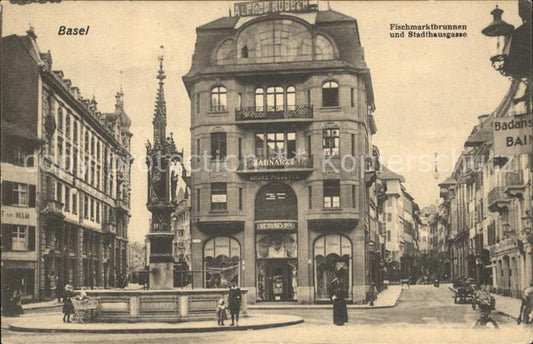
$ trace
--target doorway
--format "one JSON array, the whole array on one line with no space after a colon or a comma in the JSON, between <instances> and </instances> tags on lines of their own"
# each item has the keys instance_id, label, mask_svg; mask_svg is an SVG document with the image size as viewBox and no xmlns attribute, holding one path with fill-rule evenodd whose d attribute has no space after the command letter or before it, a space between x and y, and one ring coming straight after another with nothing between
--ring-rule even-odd
<instances>
[{"instance_id":1,"label":"doorway","mask_svg":"<svg viewBox=\"0 0 533 344\"><path fill-rule=\"evenodd\" d=\"M258 273L257 277L258 295L258 299L261 301L273 302L296 301L297 274L296 265L297 263L295 259L270 259L268 260L258 260Z\"/></svg>"}]
</instances>

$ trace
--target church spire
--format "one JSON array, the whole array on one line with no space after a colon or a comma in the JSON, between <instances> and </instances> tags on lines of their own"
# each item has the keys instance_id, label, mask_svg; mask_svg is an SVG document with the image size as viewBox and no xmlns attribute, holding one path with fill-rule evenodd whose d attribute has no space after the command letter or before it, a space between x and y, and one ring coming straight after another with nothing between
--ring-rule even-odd
<instances>
[{"instance_id":1,"label":"church spire","mask_svg":"<svg viewBox=\"0 0 533 344\"><path fill-rule=\"evenodd\" d=\"M164 47L161 45L161 53L159 57L159 68L157 78L159 81L159 86L158 91L156 96L156 100L154 116L153 121L153 128L154 132L153 134L154 144L161 144L165 141L166 137L166 104L164 94L164 80L166 76L163 69L163 58L164 60L163 51Z\"/></svg>"}]
</instances>

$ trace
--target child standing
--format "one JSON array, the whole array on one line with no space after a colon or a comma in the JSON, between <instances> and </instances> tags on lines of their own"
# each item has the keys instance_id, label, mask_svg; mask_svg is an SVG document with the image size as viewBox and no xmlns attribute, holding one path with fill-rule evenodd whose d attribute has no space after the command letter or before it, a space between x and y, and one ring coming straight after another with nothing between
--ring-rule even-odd
<instances>
[{"instance_id":1,"label":"child standing","mask_svg":"<svg viewBox=\"0 0 533 344\"><path fill-rule=\"evenodd\" d=\"M227 320L226 308L225 301L222 299L220 299L218 304L216 313L217 315L217 319L218 325L223 326L224 326L224 320Z\"/></svg>"}]
</instances>

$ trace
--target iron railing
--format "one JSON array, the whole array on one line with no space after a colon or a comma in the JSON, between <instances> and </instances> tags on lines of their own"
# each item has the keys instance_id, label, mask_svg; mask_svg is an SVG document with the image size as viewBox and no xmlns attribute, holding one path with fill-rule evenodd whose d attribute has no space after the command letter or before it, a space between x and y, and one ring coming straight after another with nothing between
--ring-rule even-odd
<instances>
[{"instance_id":1,"label":"iron railing","mask_svg":"<svg viewBox=\"0 0 533 344\"><path fill-rule=\"evenodd\" d=\"M281 107L249 107L237 108L235 111L235 117L236 121L261 120L293 119L309 119L313 118L313 106L306 104L304 105L297 105Z\"/></svg>"}]
</instances>

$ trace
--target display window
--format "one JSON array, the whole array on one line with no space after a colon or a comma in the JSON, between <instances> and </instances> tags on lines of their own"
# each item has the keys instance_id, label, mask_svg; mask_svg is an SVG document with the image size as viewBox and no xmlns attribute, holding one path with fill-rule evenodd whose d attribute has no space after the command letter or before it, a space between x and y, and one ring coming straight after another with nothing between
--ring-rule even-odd
<instances>
[{"instance_id":1,"label":"display window","mask_svg":"<svg viewBox=\"0 0 533 344\"><path fill-rule=\"evenodd\" d=\"M329 299L329 289L331 281L336 277L341 281L345 294L345 298L350 298L351 294L352 280L352 245L350 240L345 236L338 234L329 234L321 237L316 240L314 246L314 266L316 299L321 300Z\"/></svg>"},{"instance_id":2,"label":"display window","mask_svg":"<svg viewBox=\"0 0 533 344\"><path fill-rule=\"evenodd\" d=\"M240 284L240 258L241 252L239 243L234 239L228 236L220 236L209 239L205 244L204 251L205 288L227 288L230 282Z\"/></svg>"}]
</instances>

